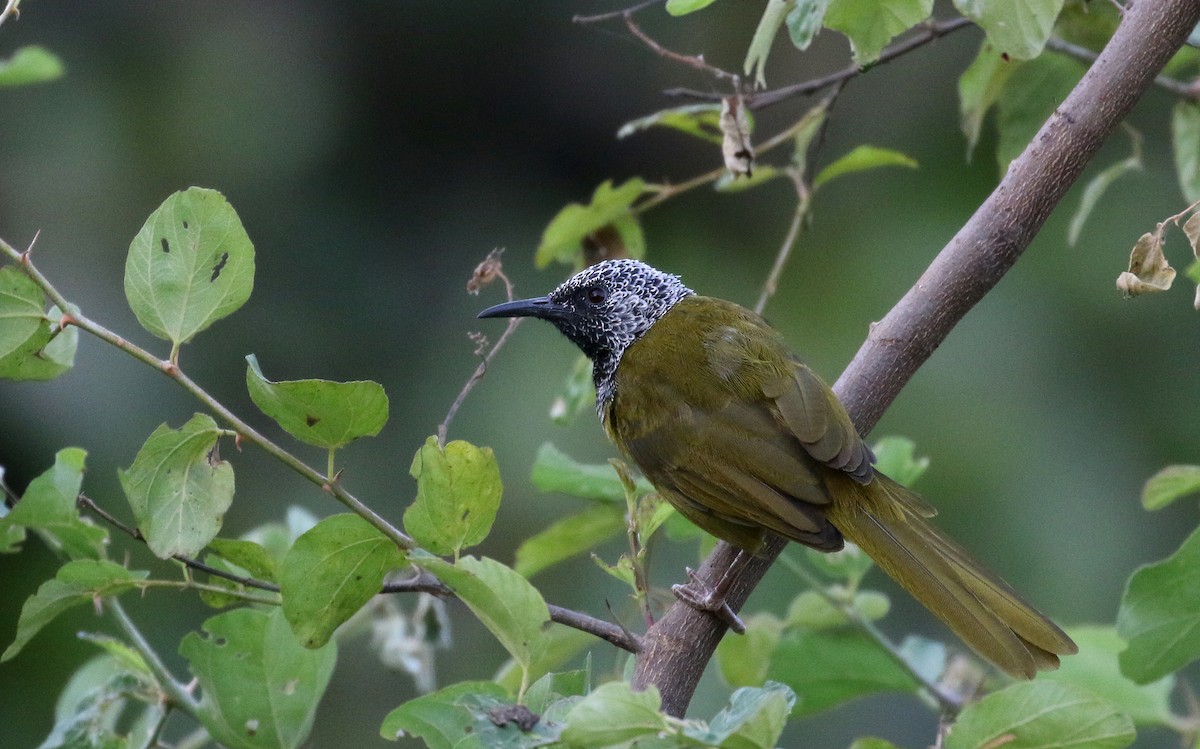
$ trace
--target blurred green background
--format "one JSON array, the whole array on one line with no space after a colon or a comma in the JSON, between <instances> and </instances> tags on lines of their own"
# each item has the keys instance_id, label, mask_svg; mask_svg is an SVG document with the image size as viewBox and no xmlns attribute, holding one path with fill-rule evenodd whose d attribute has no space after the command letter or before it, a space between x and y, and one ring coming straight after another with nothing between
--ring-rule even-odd
<instances>
[{"instance_id":1,"label":"blurred green background","mask_svg":"<svg viewBox=\"0 0 1200 749\"><path fill-rule=\"evenodd\" d=\"M719 165L719 154L677 134L654 132L616 141L620 124L670 104L659 92L678 84L710 90L713 81L653 54L613 26L574 26L571 16L623 7L621 2L526 0L522 2L75 2L26 2L21 18L0 27L0 58L24 44L43 44L65 59L67 76L51 84L0 91L0 236L17 247L36 242L35 262L83 312L165 357L169 346L141 331L125 303L121 282L126 249L148 214L173 191L195 184L222 190L238 212L258 251L255 294L243 309L185 346L180 363L190 375L273 437L281 433L254 409L244 390L245 354L256 353L268 378L377 379L391 396L391 420L381 435L344 451L345 484L395 522L415 491L408 464L477 364L468 331L499 335L502 324L474 320L474 312L503 298L498 287L472 298L463 289L473 267L493 247L508 247L504 266L522 296L545 293L566 271L535 271L531 253L554 212L607 179L681 180ZM1117 182L1074 247L1066 246L1066 225L1081 190L1074 190L1019 265L947 340L896 401L875 434L907 434L934 463L918 487L942 509L941 524L1050 614L1066 624L1113 621L1125 579L1136 565L1164 557L1195 525L1195 505L1185 502L1152 516L1137 505L1141 483L1165 463L1200 461L1198 327L1188 282L1156 297L1124 302L1112 284L1137 236L1185 206L1169 160L1169 95L1154 91L1130 119L1147 136L1146 170ZM883 315L987 194L998 177L989 133L969 165L957 122L956 79L978 48L980 33L967 29L854 81L837 103L820 161L826 163L863 141L901 150L920 160L920 170L881 170L838 181L824 191L767 315L831 382L857 349L871 321ZM75 370L50 384L0 382L0 463L18 491L69 444L89 451L85 492L128 519L116 474L160 422L180 426L199 407L170 381L95 340L82 338ZM496 529L479 551L509 563L519 540L580 503L534 492L527 479L535 449L548 439L582 460L602 461L615 454L589 413L567 428L551 425L546 412L576 353L547 325L523 326L467 401L449 434L496 449L507 487ZM650 259L702 292L753 304L790 219L793 199L784 182L731 197L697 190L644 216ZM110 623L83 609L59 619L0 671L0 744L34 747L50 728L56 691L95 648L74 638L76 630L113 631ZM313 747L388 746L376 733L386 711L415 694L409 677L381 670L361 638L346 642L311 740ZM859 702L789 730L787 742L833 748L870 733L913 747L931 743L937 721L911 698L885 697ZM234 536L297 505L324 515L339 509L318 491L255 451L228 448L239 490L224 529ZM647 11L643 26L669 46L738 68L762 4L722 3L684 22ZM619 588L585 559L536 578L549 601L608 617L606 601L633 627L638 621ZM178 675L187 673L176 643L212 613L188 594L155 592L128 605ZM460 606L452 603L454 649L437 655L439 683L491 676L503 652ZM10 641L21 604L56 568L52 556L34 540L22 554L0 557L0 640ZM828 32L802 57L781 40L766 72L773 86L807 79L847 64L845 40ZM949 636L881 576L873 581L896 596L888 632ZM748 607L781 610L797 583L776 569ZM677 581L694 548L662 548L653 571L659 584ZM808 102L794 101L758 117L760 140L800 116ZM712 677L692 705L696 715L711 715L726 695ZM119 540L114 556L137 565L157 564L141 549ZM1088 175L1128 153L1123 135L1108 145ZM1181 234L1168 239L1168 256L1181 268L1191 259ZM600 674L620 668L609 647L595 647ZM295 452L321 466L322 454L298 445Z\"/></svg>"}]
</instances>

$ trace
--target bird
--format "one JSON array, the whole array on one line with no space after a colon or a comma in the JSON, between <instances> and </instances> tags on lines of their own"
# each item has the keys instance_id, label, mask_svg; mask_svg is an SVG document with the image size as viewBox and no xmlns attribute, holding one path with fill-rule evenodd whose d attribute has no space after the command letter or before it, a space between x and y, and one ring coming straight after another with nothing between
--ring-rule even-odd
<instances>
[{"instance_id":1,"label":"bird","mask_svg":"<svg viewBox=\"0 0 1200 749\"><path fill-rule=\"evenodd\" d=\"M676 510L695 525L749 555L760 554L773 534L827 553L841 549L848 539L980 655L1014 677L1028 679L1059 666L1059 657L1077 652L1076 644L1055 624L928 521L937 511L922 497L874 469L874 457L832 389L791 351L782 334L757 314L733 302L697 294L677 277L635 259L605 260L581 270L545 296L502 303L479 312L479 318L532 317L550 322L592 361L599 418L609 438ZM692 589L675 587L684 600L713 613L728 606Z\"/></svg>"}]
</instances>

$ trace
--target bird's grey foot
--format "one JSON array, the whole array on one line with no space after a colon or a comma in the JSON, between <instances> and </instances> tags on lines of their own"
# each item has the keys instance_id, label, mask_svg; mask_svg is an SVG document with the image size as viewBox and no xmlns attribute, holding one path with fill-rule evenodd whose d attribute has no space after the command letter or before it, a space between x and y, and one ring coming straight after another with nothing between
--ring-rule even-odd
<instances>
[{"instance_id":1,"label":"bird's grey foot","mask_svg":"<svg viewBox=\"0 0 1200 749\"><path fill-rule=\"evenodd\" d=\"M711 614L726 625L737 634L745 634L745 624L726 602L727 590L723 591L713 588L700 578L693 569L687 568L687 573L690 579L690 583L673 585L672 590L676 597L695 610Z\"/></svg>"}]
</instances>

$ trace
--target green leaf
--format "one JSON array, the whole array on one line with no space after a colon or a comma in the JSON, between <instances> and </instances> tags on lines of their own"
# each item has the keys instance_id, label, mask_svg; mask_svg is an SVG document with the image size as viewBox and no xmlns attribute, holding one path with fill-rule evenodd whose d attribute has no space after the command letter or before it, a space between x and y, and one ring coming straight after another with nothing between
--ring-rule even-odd
<instances>
[{"instance_id":1,"label":"green leaf","mask_svg":"<svg viewBox=\"0 0 1200 749\"><path fill-rule=\"evenodd\" d=\"M439 558L414 556L412 561L433 574L456 594L524 669L528 669L541 646L541 628L549 619L549 613L541 594L526 579L510 568L490 558L463 557L453 565Z\"/></svg>"},{"instance_id":2,"label":"green leaf","mask_svg":"<svg viewBox=\"0 0 1200 749\"><path fill-rule=\"evenodd\" d=\"M457 683L435 692L415 698L392 710L385 718L379 731L383 738L394 741L407 735L422 739L428 749L453 749L460 746L474 733L475 718L464 703L465 698L474 695L486 696L498 700L507 699L509 695L504 688L492 682L477 681Z\"/></svg>"},{"instance_id":3,"label":"green leaf","mask_svg":"<svg viewBox=\"0 0 1200 749\"><path fill-rule=\"evenodd\" d=\"M1132 722L1109 701L1077 687L1053 681L1040 680L1015 684L966 707L959 715L946 738L945 749L973 749L1002 746L1006 749L1051 749L1067 746L1077 749L1119 749L1132 743L1136 735Z\"/></svg>"},{"instance_id":4,"label":"green leaf","mask_svg":"<svg viewBox=\"0 0 1200 749\"><path fill-rule=\"evenodd\" d=\"M714 189L719 192L728 193L742 192L779 178L787 176L787 172L771 165L766 164L756 166L751 175L742 175L727 171L714 183Z\"/></svg>"},{"instance_id":5,"label":"green leaf","mask_svg":"<svg viewBox=\"0 0 1200 749\"><path fill-rule=\"evenodd\" d=\"M625 514L619 506L606 504L591 506L578 513L559 519L546 528L522 542L516 552L514 568L521 576L530 577L544 569L589 550L624 531L626 527Z\"/></svg>"},{"instance_id":6,"label":"green leaf","mask_svg":"<svg viewBox=\"0 0 1200 749\"><path fill-rule=\"evenodd\" d=\"M1007 170L1009 163L1024 150L1041 127L1083 75L1084 67L1074 60L1058 55L1045 55L1020 65L1011 75L997 101L998 107L997 126L998 130L997 159L1002 173Z\"/></svg>"},{"instance_id":7,"label":"green leaf","mask_svg":"<svg viewBox=\"0 0 1200 749\"><path fill-rule=\"evenodd\" d=\"M234 494L234 476L232 466L218 457L216 448L221 432L212 418L203 414L197 414L178 430L172 430L165 424L159 425L139 451L131 467L118 472L122 487L133 510L138 527L152 552L163 560L175 555L194 557L217 535Z\"/></svg>"},{"instance_id":8,"label":"green leaf","mask_svg":"<svg viewBox=\"0 0 1200 749\"><path fill-rule=\"evenodd\" d=\"M992 45L985 41L971 64L961 75L958 84L960 115L960 127L967 140L967 159L969 162L977 144L984 118L988 110L997 102L1009 79L1020 63L1004 58Z\"/></svg>"},{"instance_id":9,"label":"green leaf","mask_svg":"<svg viewBox=\"0 0 1200 749\"><path fill-rule=\"evenodd\" d=\"M52 306L46 314L46 319L37 333L28 339L16 350L0 359L0 378L21 381L46 381L56 378L73 367L78 343L78 329L71 324L62 329L57 323L53 325L48 321L64 317L58 306ZM72 313L78 313L78 308L71 306Z\"/></svg>"},{"instance_id":10,"label":"green leaf","mask_svg":"<svg viewBox=\"0 0 1200 749\"><path fill-rule=\"evenodd\" d=\"M774 682L769 682L761 687L744 687L735 691L730 700L730 706L717 713L707 726L690 723L683 726L683 734L711 746L729 747L729 749L774 749L787 721L788 716L796 700L795 694L787 686Z\"/></svg>"},{"instance_id":11,"label":"green leaf","mask_svg":"<svg viewBox=\"0 0 1200 749\"><path fill-rule=\"evenodd\" d=\"M807 590L797 595L789 605L785 621L789 627L800 627L810 630L820 630L843 626L848 622L846 615L823 595L815 590ZM868 621L877 621L885 617L890 609L890 601L886 595L878 591L860 590L854 593L851 604L858 614ZM830 592L843 601L850 596L848 590L840 585L832 585Z\"/></svg>"},{"instance_id":12,"label":"green leaf","mask_svg":"<svg viewBox=\"0 0 1200 749\"><path fill-rule=\"evenodd\" d=\"M263 545L249 540L214 538L209 544L209 548L225 560L242 569L257 579L268 582L276 582L279 577L279 560L271 556Z\"/></svg>"},{"instance_id":13,"label":"green leaf","mask_svg":"<svg viewBox=\"0 0 1200 749\"><path fill-rule=\"evenodd\" d=\"M1200 102L1179 101L1173 109L1171 125L1173 151L1178 180L1182 191L1189 202L1200 200Z\"/></svg>"},{"instance_id":14,"label":"green leaf","mask_svg":"<svg viewBox=\"0 0 1200 749\"><path fill-rule=\"evenodd\" d=\"M902 485L910 488L928 468L930 461L928 456L917 458L915 454L915 443L906 437L894 436L885 436L877 441L872 447L876 457L875 469L891 478Z\"/></svg>"},{"instance_id":15,"label":"green leaf","mask_svg":"<svg viewBox=\"0 0 1200 749\"><path fill-rule=\"evenodd\" d=\"M1068 244L1074 246L1083 227L1098 201L1111 184L1129 172L1142 170L1143 166L1139 153L1114 164L1106 168L1089 181L1080 200L1079 205L1071 219L1068 232Z\"/></svg>"},{"instance_id":16,"label":"green leaf","mask_svg":"<svg viewBox=\"0 0 1200 749\"><path fill-rule=\"evenodd\" d=\"M1054 23L1063 7L1064 0L955 0L954 5L964 15L979 25L987 34L988 41L1000 51L1018 60L1027 60L1037 57L1041 52L1054 27Z\"/></svg>"},{"instance_id":17,"label":"green leaf","mask_svg":"<svg viewBox=\"0 0 1200 749\"><path fill-rule=\"evenodd\" d=\"M17 49L11 58L0 62L0 87L15 86L52 81L60 77L65 73L65 67L58 57L43 47L35 45L28 45Z\"/></svg>"},{"instance_id":18,"label":"green leaf","mask_svg":"<svg viewBox=\"0 0 1200 749\"><path fill-rule=\"evenodd\" d=\"M0 363L19 351L38 335L41 330L48 327L44 307L44 296L36 283L16 266L6 266L0 269Z\"/></svg>"},{"instance_id":19,"label":"green leaf","mask_svg":"<svg viewBox=\"0 0 1200 749\"><path fill-rule=\"evenodd\" d=\"M1175 675L1168 675L1156 681L1143 685L1136 684L1121 673L1118 664L1118 654L1126 647L1113 626L1072 627L1069 634L1079 647L1079 654L1063 659L1060 669L1045 673L1041 678L1065 683L1082 688L1109 701L1132 719L1135 724L1169 726L1173 720L1170 704L1172 691L1175 685Z\"/></svg>"},{"instance_id":20,"label":"green leaf","mask_svg":"<svg viewBox=\"0 0 1200 749\"><path fill-rule=\"evenodd\" d=\"M48 736L37 749L91 749L95 747L111 747L115 749L131 749L149 746L152 732L157 729L165 715L165 702L154 681L128 668L126 662L110 655L98 655L87 662L71 676L58 699L55 708L55 724ZM131 722L123 718L134 705L143 707L142 717L132 723L123 736L118 727Z\"/></svg>"},{"instance_id":21,"label":"green leaf","mask_svg":"<svg viewBox=\"0 0 1200 749\"><path fill-rule=\"evenodd\" d=\"M404 513L405 530L423 547L436 554L452 554L457 557L462 549L478 544L488 535L500 503L503 488L496 459L491 448L480 448L464 441L454 441L441 448L436 437L430 436L414 457L409 473L418 481L417 497Z\"/></svg>"},{"instance_id":22,"label":"green leaf","mask_svg":"<svg viewBox=\"0 0 1200 749\"><path fill-rule=\"evenodd\" d=\"M756 85L761 88L766 86L765 75L765 66L776 36L789 13L795 6L797 0L768 0L747 52L743 67L744 75L754 75Z\"/></svg>"},{"instance_id":23,"label":"green leaf","mask_svg":"<svg viewBox=\"0 0 1200 749\"><path fill-rule=\"evenodd\" d=\"M786 23L792 43L800 51L806 50L817 33L821 30L826 12L831 0L797 0L794 6L787 14Z\"/></svg>"},{"instance_id":24,"label":"green leaf","mask_svg":"<svg viewBox=\"0 0 1200 749\"><path fill-rule=\"evenodd\" d=\"M633 691L627 682L610 682L600 686L573 706L565 718L566 725L562 734L563 743L571 746L608 747L655 735L667 728L668 720L659 710L661 701L657 687L651 686L644 691Z\"/></svg>"},{"instance_id":25,"label":"green leaf","mask_svg":"<svg viewBox=\"0 0 1200 749\"><path fill-rule=\"evenodd\" d=\"M587 205L573 203L566 206L554 217L546 228L535 254L535 264L542 269L554 261L579 267L582 263L582 246L585 239L610 226L615 226L631 256L640 257L644 248L644 238L639 241L641 230L630 210L631 206L647 189L641 178L632 178L614 189L610 180L599 185Z\"/></svg>"},{"instance_id":26,"label":"green leaf","mask_svg":"<svg viewBox=\"0 0 1200 749\"><path fill-rule=\"evenodd\" d=\"M594 553L591 560L601 569L633 590L635 595L638 589L633 560L628 554L622 554L615 564L610 565Z\"/></svg>"},{"instance_id":27,"label":"green leaf","mask_svg":"<svg viewBox=\"0 0 1200 749\"><path fill-rule=\"evenodd\" d=\"M893 38L929 17L932 10L933 0L831 0L824 16L825 26L843 33L850 39L855 64L861 66L870 65L878 59L880 53Z\"/></svg>"},{"instance_id":28,"label":"green leaf","mask_svg":"<svg viewBox=\"0 0 1200 749\"><path fill-rule=\"evenodd\" d=\"M596 642L594 635L573 628L551 622L542 633L538 652L529 668L527 678L531 680L552 676L551 672L558 668ZM511 659L497 671L493 681L505 687L514 693L519 689L523 675L520 665ZM584 679L584 689L591 684L590 679ZM526 695L527 699L531 698L532 685ZM590 655L586 660L590 665Z\"/></svg>"},{"instance_id":29,"label":"green leaf","mask_svg":"<svg viewBox=\"0 0 1200 749\"><path fill-rule=\"evenodd\" d=\"M878 737L870 736L856 739L851 744L849 749L899 749L896 745L885 739Z\"/></svg>"},{"instance_id":30,"label":"green leaf","mask_svg":"<svg viewBox=\"0 0 1200 749\"><path fill-rule=\"evenodd\" d=\"M918 165L917 161L897 151L868 145L860 145L821 170L814 179L813 186L814 190L826 183L847 174L888 166L897 166L916 169Z\"/></svg>"},{"instance_id":31,"label":"green leaf","mask_svg":"<svg viewBox=\"0 0 1200 749\"><path fill-rule=\"evenodd\" d=\"M775 650L775 656L768 671L768 677L791 687L800 699L796 711L798 715L814 714L864 695L886 692L916 692L919 683L873 640L860 630L842 629L815 632L797 631L786 635Z\"/></svg>"},{"instance_id":32,"label":"green leaf","mask_svg":"<svg viewBox=\"0 0 1200 749\"><path fill-rule=\"evenodd\" d=\"M1162 469L1149 479L1143 487L1141 500L1144 508L1148 510L1160 509L1181 498L1200 491L1200 465L1172 465Z\"/></svg>"},{"instance_id":33,"label":"green leaf","mask_svg":"<svg viewBox=\"0 0 1200 749\"><path fill-rule=\"evenodd\" d=\"M695 104L662 110L626 123L618 130L617 138L622 139L636 133L655 127L665 127L677 130L717 145L723 143L719 123L721 104Z\"/></svg>"},{"instance_id":34,"label":"green leaf","mask_svg":"<svg viewBox=\"0 0 1200 749\"><path fill-rule=\"evenodd\" d=\"M79 515L76 503L82 483L86 452L78 448L65 448L56 454L55 465L31 481L22 499L7 515L0 519L0 535L6 535L10 527L19 526L37 531L52 549L60 550L73 559L99 559L103 557L108 534L106 530Z\"/></svg>"},{"instance_id":35,"label":"green leaf","mask_svg":"<svg viewBox=\"0 0 1200 749\"><path fill-rule=\"evenodd\" d=\"M169 196L149 217L131 244L126 263L124 286L127 300L142 326L154 335L171 341L177 346L188 341L197 333L241 307L251 294L254 274L254 249L235 211L219 192L193 187Z\"/></svg>"},{"instance_id":36,"label":"green leaf","mask_svg":"<svg viewBox=\"0 0 1200 749\"><path fill-rule=\"evenodd\" d=\"M712 4L716 0L668 0L666 7L667 12L675 16L679 16L691 13L702 9Z\"/></svg>"},{"instance_id":37,"label":"green leaf","mask_svg":"<svg viewBox=\"0 0 1200 749\"><path fill-rule=\"evenodd\" d=\"M144 571L132 571L110 561L82 559L69 562L60 568L54 578L42 584L36 593L25 601L21 611L14 640L0 657L0 663L16 656L29 640L57 616L70 608L90 602L96 599L119 594L137 586L149 574Z\"/></svg>"},{"instance_id":38,"label":"green leaf","mask_svg":"<svg viewBox=\"0 0 1200 749\"><path fill-rule=\"evenodd\" d=\"M329 641L334 631L379 592L386 574L406 564L405 554L377 529L356 514L340 514L325 519L298 538L281 565L280 583L284 614L299 642L309 648L319 648Z\"/></svg>"},{"instance_id":39,"label":"green leaf","mask_svg":"<svg viewBox=\"0 0 1200 749\"><path fill-rule=\"evenodd\" d=\"M843 549L835 552L823 552L808 548L804 549L805 557L808 563L830 578L847 582L853 586L857 584L874 565L873 560L861 550L858 546L847 542Z\"/></svg>"},{"instance_id":40,"label":"green leaf","mask_svg":"<svg viewBox=\"0 0 1200 749\"><path fill-rule=\"evenodd\" d=\"M716 651L716 661L722 677L728 686L737 687L760 686L764 684L775 649L780 641L784 624L779 618L768 612L759 612L743 618L747 629L743 636L721 638Z\"/></svg>"},{"instance_id":41,"label":"green leaf","mask_svg":"<svg viewBox=\"0 0 1200 749\"><path fill-rule=\"evenodd\" d=\"M249 355L246 376L247 389L255 405L293 437L308 444L328 449L338 449L360 437L377 435L388 420L389 401L381 385L372 381L335 382L315 379L273 382L265 378L254 355Z\"/></svg>"},{"instance_id":42,"label":"green leaf","mask_svg":"<svg viewBox=\"0 0 1200 749\"><path fill-rule=\"evenodd\" d=\"M594 410L596 396L592 373L592 362L580 352L571 371L563 383L561 392L555 395L549 414L552 421L559 426L569 425L581 412Z\"/></svg>"},{"instance_id":43,"label":"green leaf","mask_svg":"<svg viewBox=\"0 0 1200 749\"><path fill-rule=\"evenodd\" d=\"M336 659L336 646L332 642L315 651L302 647L291 633L282 611L276 608L270 613L249 609L236 609L210 618L203 625L206 636L191 632L181 641L180 654L186 659L202 690L198 717L213 738L230 749L291 748L301 745L310 733L316 709L332 674Z\"/></svg>"},{"instance_id":44,"label":"green leaf","mask_svg":"<svg viewBox=\"0 0 1200 749\"><path fill-rule=\"evenodd\" d=\"M1117 631L1128 643L1128 648L1120 654L1121 672L1138 684L1145 684L1158 679L1195 660L1200 654L1200 530L1196 530L1173 555L1161 562L1141 567L1131 577L1123 596L1117 619Z\"/></svg>"},{"instance_id":45,"label":"green leaf","mask_svg":"<svg viewBox=\"0 0 1200 749\"><path fill-rule=\"evenodd\" d=\"M618 475L610 464L584 464L575 460L558 449L551 442L546 442L538 449L532 469L531 480L536 489L543 492L557 492L581 498L617 503L624 507L625 491ZM643 493L654 491L653 486L643 478L637 481L638 492Z\"/></svg>"}]
</instances>

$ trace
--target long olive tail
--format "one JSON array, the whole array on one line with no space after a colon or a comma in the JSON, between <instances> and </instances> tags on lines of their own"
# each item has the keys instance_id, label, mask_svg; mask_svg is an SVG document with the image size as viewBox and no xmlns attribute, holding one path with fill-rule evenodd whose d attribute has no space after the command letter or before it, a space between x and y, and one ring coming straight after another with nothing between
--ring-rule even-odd
<instances>
[{"instance_id":1,"label":"long olive tail","mask_svg":"<svg viewBox=\"0 0 1200 749\"><path fill-rule=\"evenodd\" d=\"M844 536L862 548L884 571L952 629L954 633L984 657L1015 677L1033 678L1038 670L1057 669L1060 655L1077 653L1077 646L1060 628L1022 599L1007 583L980 565L967 552L924 520L934 512L920 497L880 474L868 485L858 485L848 479L840 490L828 517Z\"/></svg>"}]
</instances>

